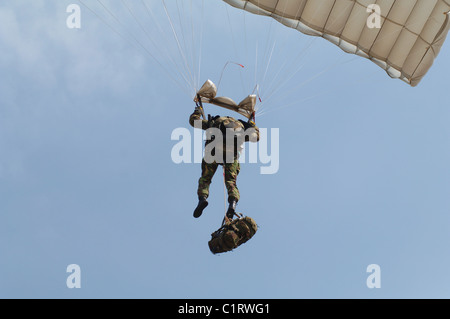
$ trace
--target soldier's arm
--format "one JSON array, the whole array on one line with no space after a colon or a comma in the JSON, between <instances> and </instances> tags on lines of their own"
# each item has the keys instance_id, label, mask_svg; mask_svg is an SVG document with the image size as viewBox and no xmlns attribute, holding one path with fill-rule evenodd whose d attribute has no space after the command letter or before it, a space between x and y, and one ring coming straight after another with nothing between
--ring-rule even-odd
<instances>
[{"instance_id":1,"label":"soldier's arm","mask_svg":"<svg viewBox=\"0 0 450 319\"><path fill-rule=\"evenodd\" d=\"M259 142L260 138L260 133L259 128L255 125L254 125L249 129L252 131L248 139L248 141L255 142Z\"/></svg>"},{"instance_id":2,"label":"soldier's arm","mask_svg":"<svg viewBox=\"0 0 450 319\"><path fill-rule=\"evenodd\" d=\"M259 129L255 124L254 122L246 122L242 121L240 122L244 125L245 133L245 142L258 142L260 139L260 134Z\"/></svg>"},{"instance_id":3,"label":"soldier's arm","mask_svg":"<svg viewBox=\"0 0 450 319\"><path fill-rule=\"evenodd\" d=\"M207 130L209 126L208 121L201 118L202 116L200 110L196 108L194 112L195 113L192 113L189 119L189 122L191 126L196 128L200 128L200 126L196 127L195 125L195 121L201 121L201 127L203 130Z\"/></svg>"}]
</instances>

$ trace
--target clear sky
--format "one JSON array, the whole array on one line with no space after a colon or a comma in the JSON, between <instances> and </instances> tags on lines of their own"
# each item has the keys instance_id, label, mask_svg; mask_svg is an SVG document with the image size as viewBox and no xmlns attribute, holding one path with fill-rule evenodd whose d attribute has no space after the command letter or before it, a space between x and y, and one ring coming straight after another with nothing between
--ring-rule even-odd
<instances>
[{"instance_id":1,"label":"clear sky","mask_svg":"<svg viewBox=\"0 0 450 319\"><path fill-rule=\"evenodd\" d=\"M75 0L0 0L0 298L449 298L450 240L450 105L448 101L449 42L445 44L435 64L417 88L390 77L370 61L349 55L321 38L314 39L288 29L271 20L239 11L218 0L178 2L166 0L174 28L184 28L185 36L179 40L189 70L193 71L192 81L187 74L160 0L146 1L154 9L155 19L137 10L149 34L148 38L120 1L104 1L121 22L111 19L96 1L85 0L95 14ZM237 184L242 195L237 210L255 219L260 228L252 240L232 252L213 256L207 246L210 234L220 226L224 212L224 190L220 170L212 181L209 205L199 220L191 216L197 202L196 189L200 171L200 163L174 163L170 153L177 142L170 138L176 128L185 128L194 133L187 120L194 107L189 84L201 85L208 77L217 83L226 61L243 63L244 69L230 63L225 70L218 92L240 102L259 83L262 103L256 122L260 128L279 129L279 170L274 174L260 174L261 163L243 163ZM81 5L81 29L68 29L66 7L73 3ZM68 289L66 282L70 263L81 267L81 288ZM367 288L368 265L379 264L381 271L381 288ZM231 114L215 106L205 106L207 114Z\"/></svg>"}]
</instances>

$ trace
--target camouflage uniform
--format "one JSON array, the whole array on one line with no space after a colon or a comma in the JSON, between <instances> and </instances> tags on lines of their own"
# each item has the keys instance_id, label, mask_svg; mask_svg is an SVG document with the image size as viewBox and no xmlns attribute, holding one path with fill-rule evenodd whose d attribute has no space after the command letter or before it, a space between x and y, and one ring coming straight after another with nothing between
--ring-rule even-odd
<instances>
[{"instance_id":1,"label":"camouflage uniform","mask_svg":"<svg viewBox=\"0 0 450 319\"><path fill-rule=\"evenodd\" d=\"M239 191L236 182L237 177L240 171L240 165L239 160L236 160L232 163L225 163L220 164L216 162L208 163L204 160L202 162L202 174L199 180L198 190L197 193L199 197L203 197L208 198L209 194L209 187L211 183L213 177L219 165L222 165L224 169L224 176L226 188L227 188L228 196L236 199L236 201L239 201L240 197Z\"/></svg>"},{"instance_id":2,"label":"camouflage uniform","mask_svg":"<svg viewBox=\"0 0 450 319\"><path fill-rule=\"evenodd\" d=\"M224 148L223 161L219 162L215 161L212 162L206 161L204 157L201 165L202 173L199 180L197 193L199 197L203 197L208 198L209 194L209 187L213 177L219 165L222 165L224 170L224 179L228 194L228 200L233 199L239 202L240 196L236 181L237 177L240 171L239 155L240 147L239 143L235 141L233 144L233 149L226 149L225 145ZM215 117L208 120L202 120L200 111L196 110L190 117L189 122L191 126L195 127L195 121L201 121L201 128L204 130L215 127L221 129L221 130L225 136L225 132L223 126L224 121L233 125L242 127L243 129L254 128L253 135L255 136L251 137L246 135L244 141L259 141L259 128L253 124L248 123L229 117ZM233 152L233 160L229 162L226 159L226 152ZM205 146L214 141L214 136L212 139L206 141Z\"/></svg>"}]
</instances>

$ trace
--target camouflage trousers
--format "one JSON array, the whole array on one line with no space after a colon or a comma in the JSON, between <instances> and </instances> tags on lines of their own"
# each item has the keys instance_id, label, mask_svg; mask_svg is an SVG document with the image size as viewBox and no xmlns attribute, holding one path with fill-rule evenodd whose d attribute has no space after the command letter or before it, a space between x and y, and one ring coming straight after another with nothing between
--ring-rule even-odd
<instances>
[{"instance_id":1,"label":"camouflage trousers","mask_svg":"<svg viewBox=\"0 0 450 319\"><path fill-rule=\"evenodd\" d=\"M240 164L238 158L232 163L228 163L220 164L215 162L211 163L207 163L204 159L202 162L201 169L202 167L202 173L198 185L198 189L197 193L199 197L209 197L209 188L213 177L219 165L222 165L224 169L224 175L225 183L228 194L228 198L233 198L239 201L240 197L239 191L237 187L236 180L240 170Z\"/></svg>"}]
</instances>

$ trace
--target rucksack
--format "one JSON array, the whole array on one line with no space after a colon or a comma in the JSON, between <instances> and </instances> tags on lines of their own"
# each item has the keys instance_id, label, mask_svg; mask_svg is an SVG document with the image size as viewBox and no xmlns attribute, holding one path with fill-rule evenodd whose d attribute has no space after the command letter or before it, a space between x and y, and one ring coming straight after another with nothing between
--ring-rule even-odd
<instances>
[{"instance_id":1,"label":"rucksack","mask_svg":"<svg viewBox=\"0 0 450 319\"><path fill-rule=\"evenodd\" d=\"M221 253L230 251L234 249L243 244L253 237L256 232L258 227L255 221L250 217L247 216L236 219L227 222L220 228L218 230L211 234L211 239L208 243L210 250L213 254Z\"/></svg>"}]
</instances>

